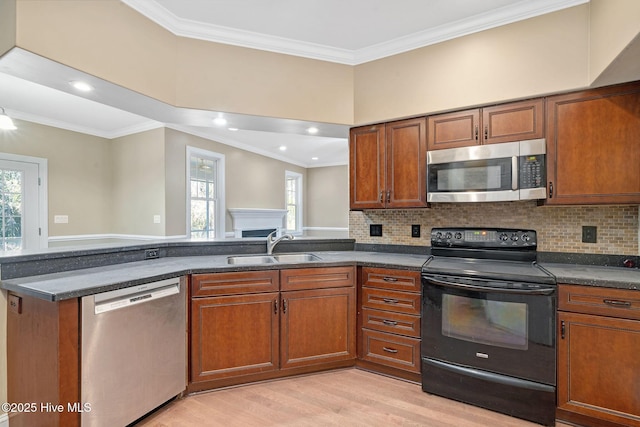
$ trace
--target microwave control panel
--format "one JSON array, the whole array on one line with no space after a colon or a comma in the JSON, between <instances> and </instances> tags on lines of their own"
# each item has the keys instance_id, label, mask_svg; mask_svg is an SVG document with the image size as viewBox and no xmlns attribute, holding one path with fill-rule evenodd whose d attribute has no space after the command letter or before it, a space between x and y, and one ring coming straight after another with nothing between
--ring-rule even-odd
<instances>
[{"instance_id":1,"label":"microwave control panel","mask_svg":"<svg viewBox=\"0 0 640 427\"><path fill-rule=\"evenodd\" d=\"M545 159L545 154L539 154L537 155L528 155L519 157L519 189L537 188L544 187L546 184L545 170L546 172Z\"/></svg>"}]
</instances>

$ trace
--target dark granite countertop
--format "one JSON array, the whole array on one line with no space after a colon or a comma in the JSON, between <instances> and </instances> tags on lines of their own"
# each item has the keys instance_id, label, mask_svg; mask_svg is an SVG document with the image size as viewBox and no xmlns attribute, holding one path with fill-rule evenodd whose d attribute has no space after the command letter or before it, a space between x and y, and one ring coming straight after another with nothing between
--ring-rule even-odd
<instances>
[{"instance_id":1,"label":"dark granite countertop","mask_svg":"<svg viewBox=\"0 0 640 427\"><path fill-rule=\"evenodd\" d=\"M318 262L236 265L227 264L227 255L170 257L90 268L11 279L2 281L2 288L8 290L53 301L75 298L148 282L195 273L254 270L346 265L371 266L409 269L419 271L428 256L424 255L378 252L348 251L321 251L313 253L322 259ZM612 267L604 267L569 264L542 263L544 267L557 277L558 283L640 290L640 270Z\"/></svg>"},{"instance_id":2,"label":"dark granite countertop","mask_svg":"<svg viewBox=\"0 0 640 427\"><path fill-rule=\"evenodd\" d=\"M572 264L564 264L544 263L540 264L555 276L558 284L573 284L589 286L617 288L621 289L640 290L640 270L636 268L608 267Z\"/></svg>"},{"instance_id":3,"label":"dark granite countertop","mask_svg":"<svg viewBox=\"0 0 640 427\"><path fill-rule=\"evenodd\" d=\"M428 257L421 255L351 251L312 252L321 258L320 261L289 263L241 265L227 265L227 255L174 257L170 257L61 272L6 280L2 280L2 288L8 290L52 301L81 297L158 280L195 273L273 269L349 265L373 266L419 270Z\"/></svg>"}]
</instances>

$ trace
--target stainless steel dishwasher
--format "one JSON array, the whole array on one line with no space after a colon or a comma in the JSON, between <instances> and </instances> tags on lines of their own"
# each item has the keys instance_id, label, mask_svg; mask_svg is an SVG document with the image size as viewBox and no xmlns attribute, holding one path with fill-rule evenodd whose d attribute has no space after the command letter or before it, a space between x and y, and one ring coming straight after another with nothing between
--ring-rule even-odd
<instances>
[{"instance_id":1,"label":"stainless steel dishwasher","mask_svg":"<svg viewBox=\"0 0 640 427\"><path fill-rule=\"evenodd\" d=\"M81 400L90 410L81 413L81 426L125 426L184 391L186 387L186 303L184 279L175 278L97 294L82 298L81 369Z\"/></svg>"}]
</instances>

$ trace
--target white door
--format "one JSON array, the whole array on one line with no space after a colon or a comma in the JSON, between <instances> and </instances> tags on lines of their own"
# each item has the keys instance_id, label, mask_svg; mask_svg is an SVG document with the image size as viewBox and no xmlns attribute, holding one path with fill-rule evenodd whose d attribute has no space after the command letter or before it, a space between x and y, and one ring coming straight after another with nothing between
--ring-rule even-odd
<instances>
[{"instance_id":1,"label":"white door","mask_svg":"<svg viewBox=\"0 0 640 427\"><path fill-rule=\"evenodd\" d=\"M40 247L40 240L41 230L39 217L40 213L39 198L39 167L37 163L0 159L0 251L9 251L23 249L36 249Z\"/></svg>"}]
</instances>

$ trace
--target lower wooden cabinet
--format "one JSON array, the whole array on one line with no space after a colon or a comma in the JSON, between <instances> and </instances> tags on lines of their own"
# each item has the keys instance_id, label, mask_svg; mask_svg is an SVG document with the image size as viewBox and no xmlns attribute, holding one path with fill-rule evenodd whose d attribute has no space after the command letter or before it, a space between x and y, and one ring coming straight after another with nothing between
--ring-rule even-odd
<instances>
[{"instance_id":1,"label":"lower wooden cabinet","mask_svg":"<svg viewBox=\"0 0 640 427\"><path fill-rule=\"evenodd\" d=\"M191 380L196 382L278 370L279 364L279 316L277 306L279 298L279 292L258 294L226 296L193 299L191 303Z\"/></svg>"},{"instance_id":2,"label":"lower wooden cabinet","mask_svg":"<svg viewBox=\"0 0 640 427\"><path fill-rule=\"evenodd\" d=\"M558 419L586 426L640 426L640 292L580 286L561 285L559 294L558 333Z\"/></svg>"},{"instance_id":3,"label":"lower wooden cabinet","mask_svg":"<svg viewBox=\"0 0 640 427\"><path fill-rule=\"evenodd\" d=\"M416 372L420 372L420 340L416 338L412 338L400 335L381 332L367 329L363 329L363 350L362 359L368 361L404 370Z\"/></svg>"},{"instance_id":4,"label":"lower wooden cabinet","mask_svg":"<svg viewBox=\"0 0 640 427\"><path fill-rule=\"evenodd\" d=\"M189 392L328 368L354 365L356 356L356 308L355 267L314 268L206 274L191 276L192 287L190 333L190 379ZM274 288L276 292L260 292ZM256 293L245 293L252 290Z\"/></svg>"},{"instance_id":5,"label":"lower wooden cabinet","mask_svg":"<svg viewBox=\"0 0 640 427\"><path fill-rule=\"evenodd\" d=\"M421 277L419 271L366 267L362 267L360 276L358 312L359 328L358 351L359 365L364 368L414 381L420 383L420 343Z\"/></svg>"},{"instance_id":6,"label":"lower wooden cabinet","mask_svg":"<svg viewBox=\"0 0 640 427\"><path fill-rule=\"evenodd\" d=\"M355 324L355 287L337 288L282 292L282 308L280 320L281 341L280 350L280 368L285 369L337 361L351 360L355 358L356 346L355 335L356 331Z\"/></svg>"}]
</instances>

